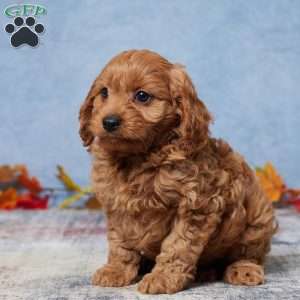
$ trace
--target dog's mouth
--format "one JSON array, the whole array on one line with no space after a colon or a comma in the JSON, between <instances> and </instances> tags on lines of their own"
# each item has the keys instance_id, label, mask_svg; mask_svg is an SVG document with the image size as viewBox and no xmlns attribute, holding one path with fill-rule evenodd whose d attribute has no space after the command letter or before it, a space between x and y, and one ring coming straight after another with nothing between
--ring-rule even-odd
<instances>
[{"instance_id":1,"label":"dog's mouth","mask_svg":"<svg viewBox=\"0 0 300 300\"><path fill-rule=\"evenodd\" d=\"M124 143L128 143L131 141L128 139L120 136L112 135L103 135L105 136L100 136L99 138L99 142L102 143L108 143L115 144Z\"/></svg>"},{"instance_id":2,"label":"dog's mouth","mask_svg":"<svg viewBox=\"0 0 300 300\"><path fill-rule=\"evenodd\" d=\"M97 138L98 142L101 147L102 148L109 152L118 153L137 153L144 152L146 151L145 146L141 141L127 138L117 135L104 135L102 136L98 136Z\"/></svg>"}]
</instances>

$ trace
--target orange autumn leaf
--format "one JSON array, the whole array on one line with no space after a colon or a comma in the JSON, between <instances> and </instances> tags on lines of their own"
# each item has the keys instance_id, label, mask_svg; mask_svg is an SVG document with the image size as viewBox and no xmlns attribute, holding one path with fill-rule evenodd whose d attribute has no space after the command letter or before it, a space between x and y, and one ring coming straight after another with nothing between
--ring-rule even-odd
<instances>
[{"instance_id":1,"label":"orange autumn leaf","mask_svg":"<svg viewBox=\"0 0 300 300\"><path fill-rule=\"evenodd\" d=\"M256 174L267 196L271 201L275 202L279 201L285 189L285 185L282 178L281 177L277 172L273 165L272 164L268 162L263 168L256 168Z\"/></svg>"},{"instance_id":2,"label":"orange autumn leaf","mask_svg":"<svg viewBox=\"0 0 300 300\"><path fill-rule=\"evenodd\" d=\"M86 202L84 207L88 209L95 210L101 210L102 208L102 207L101 203L97 200L95 196L90 196Z\"/></svg>"},{"instance_id":3,"label":"orange autumn leaf","mask_svg":"<svg viewBox=\"0 0 300 300\"><path fill-rule=\"evenodd\" d=\"M17 204L17 193L15 189L11 188L8 189L4 191L0 191L0 209L12 209L16 208Z\"/></svg>"},{"instance_id":4,"label":"orange autumn leaf","mask_svg":"<svg viewBox=\"0 0 300 300\"><path fill-rule=\"evenodd\" d=\"M20 174L23 169L26 168L24 165L0 165L0 182L7 182L15 180Z\"/></svg>"},{"instance_id":5,"label":"orange autumn leaf","mask_svg":"<svg viewBox=\"0 0 300 300\"><path fill-rule=\"evenodd\" d=\"M14 181L16 177L16 173L15 170L11 167L7 165L4 165L0 166L0 183L4 183Z\"/></svg>"},{"instance_id":6,"label":"orange autumn leaf","mask_svg":"<svg viewBox=\"0 0 300 300\"><path fill-rule=\"evenodd\" d=\"M20 175L20 170L25 167L22 165L0 165L0 189L4 190L5 189L12 187L14 187L15 188L17 184L19 175Z\"/></svg>"},{"instance_id":7,"label":"orange autumn leaf","mask_svg":"<svg viewBox=\"0 0 300 300\"><path fill-rule=\"evenodd\" d=\"M39 181L36 177L30 177L28 171L26 167L22 167L20 170L20 175L18 179L20 184L24 187L28 189L30 192L34 193L38 193L42 191L42 189L41 185Z\"/></svg>"}]
</instances>

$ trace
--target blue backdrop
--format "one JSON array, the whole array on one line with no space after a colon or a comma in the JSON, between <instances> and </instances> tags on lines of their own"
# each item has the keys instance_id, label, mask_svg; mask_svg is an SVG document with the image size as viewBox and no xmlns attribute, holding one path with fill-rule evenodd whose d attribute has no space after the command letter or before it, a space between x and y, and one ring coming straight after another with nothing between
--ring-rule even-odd
<instances>
[{"instance_id":1,"label":"blue backdrop","mask_svg":"<svg viewBox=\"0 0 300 300\"><path fill-rule=\"evenodd\" d=\"M123 50L133 48L148 48L158 52L172 61L185 64L202 98L216 119L212 129L214 135L223 137L245 156L252 166L259 165L271 160L290 185L300 185L299 167L300 141L299 137L300 123L300 1L294 0L221 1L143 0L130 1L94 0L60 1L29 1L44 5L49 13L38 20L47 28L37 49L24 46L17 49L11 47L8 34L2 28L12 20L2 14L0 20L0 163L26 163L34 175L40 176L45 185L53 186L57 184L54 174L56 164L61 163L81 183L87 183L89 171L89 156L82 147L78 134L78 111L92 81L107 61L114 55ZM23 2L1 0L2 11L7 5Z\"/></svg>"}]
</instances>

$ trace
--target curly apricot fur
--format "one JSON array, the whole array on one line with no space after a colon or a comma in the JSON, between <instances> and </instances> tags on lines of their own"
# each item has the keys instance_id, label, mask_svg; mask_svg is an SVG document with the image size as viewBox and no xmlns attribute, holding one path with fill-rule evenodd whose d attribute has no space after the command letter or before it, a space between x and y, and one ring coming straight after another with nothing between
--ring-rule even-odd
<instances>
[{"instance_id":1,"label":"curly apricot fur","mask_svg":"<svg viewBox=\"0 0 300 300\"><path fill-rule=\"evenodd\" d=\"M182 66L171 63L157 54L147 50L130 50L122 53L112 59L96 79L80 111L80 133L85 146L89 146L93 158L92 175L93 188L107 215L108 227L109 255L107 264L95 273L92 283L103 286L119 286L131 284L137 280L139 266L143 256L156 261L151 273L145 276L138 285L139 291L152 294L163 293L174 293L183 289L195 280L196 273L201 274L201 270L219 261L224 267L224 277L227 282L235 284L259 284L263 282L263 265L264 259L270 248L270 241L273 234L275 221L271 203L267 200L253 172L241 155L232 150L224 140L212 138L209 131L211 117L203 102L199 100L195 89L189 77ZM101 125L104 117L111 114L121 117L121 126L115 132L106 132ZM144 90L153 96L148 103L137 103L133 94L138 90ZM100 91L102 87L108 87L108 99L101 98Z\"/></svg>"}]
</instances>

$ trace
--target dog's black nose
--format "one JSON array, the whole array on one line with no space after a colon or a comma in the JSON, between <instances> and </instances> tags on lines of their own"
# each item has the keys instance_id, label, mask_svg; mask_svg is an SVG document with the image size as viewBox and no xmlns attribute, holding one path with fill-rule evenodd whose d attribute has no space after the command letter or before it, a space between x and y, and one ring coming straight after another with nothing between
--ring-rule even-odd
<instances>
[{"instance_id":1,"label":"dog's black nose","mask_svg":"<svg viewBox=\"0 0 300 300\"><path fill-rule=\"evenodd\" d=\"M103 119L103 127L106 131L111 132L117 129L120 125L121 121L119 117L118 116L110 115L112 116L108 116Z\"/></svg>"}]
</instances>

